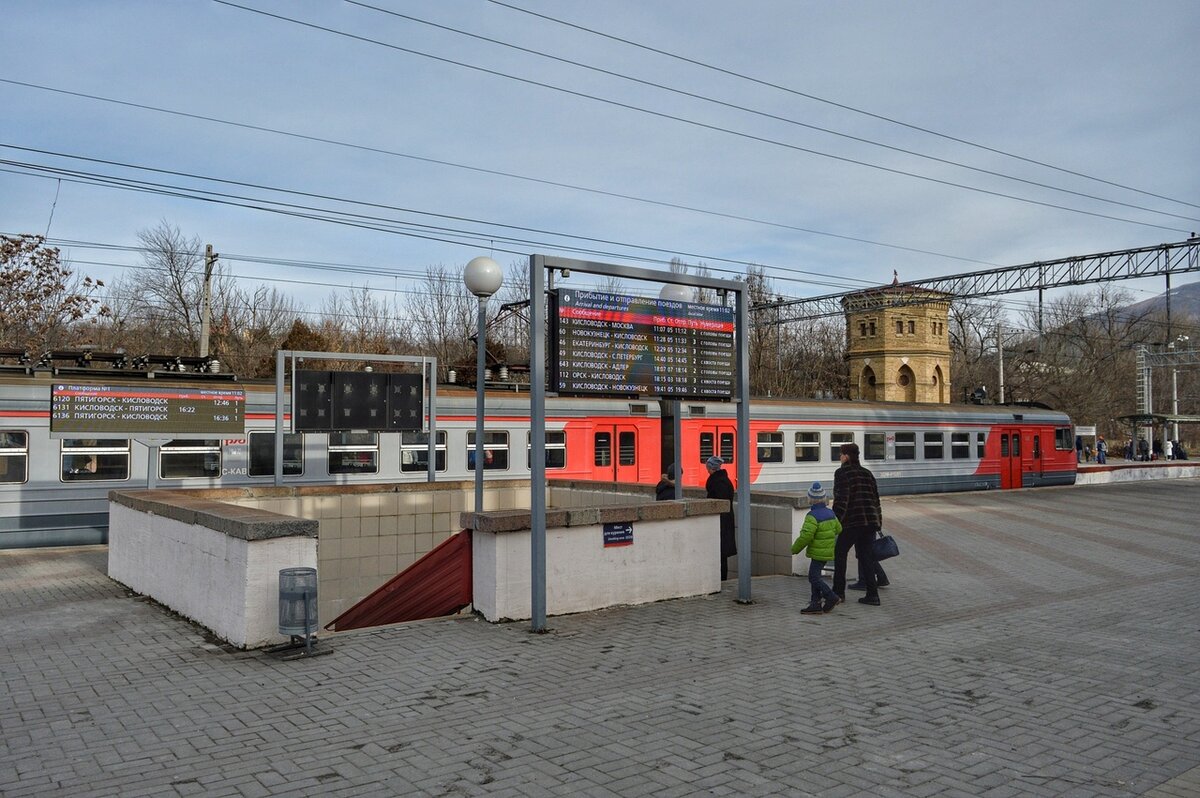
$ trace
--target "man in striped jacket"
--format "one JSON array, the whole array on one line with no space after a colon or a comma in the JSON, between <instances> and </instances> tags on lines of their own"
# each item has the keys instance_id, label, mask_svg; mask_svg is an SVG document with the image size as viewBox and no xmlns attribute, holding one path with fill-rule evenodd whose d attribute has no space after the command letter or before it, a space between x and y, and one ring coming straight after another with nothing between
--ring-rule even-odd
<instances>
[{"instance_id":1,"label":"man in striped jacket","mask_svg":"<svg viewBox=\"0 0 1200 798\"><path fill-rule=\"evenodd\" d=\"M876 481L870 471L861 465L859 447L854 443L841 444L840 453L841 465L834 474L834 495L833 512L842 524L843 532L837 537L833 589L844 602L845 596L847 558L851 546L855 550L860 576L866 587L866 595L859 599L860 603L876 606L880 604L876 574L877 570L872 547L875 536L882 527L882 514Z\"/></svg>"}]
</instances>

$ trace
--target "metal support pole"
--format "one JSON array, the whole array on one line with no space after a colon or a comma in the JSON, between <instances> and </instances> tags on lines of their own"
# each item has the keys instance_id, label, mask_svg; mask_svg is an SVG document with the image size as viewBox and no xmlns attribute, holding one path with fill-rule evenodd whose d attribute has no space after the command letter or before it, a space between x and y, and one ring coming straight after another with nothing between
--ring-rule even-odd
<instances>
[{"instance_id":1,"label":"metal support pole","mask_svg":"<svg viewBox=\"0 0 1200 798\"><path fill-rule=\"evenodd\" d=\"M546 630L546 521L545 440L545 373L546 351L545 328L545 269L544 256L532 254L530 265L530 324L531 454L530 500L531 520L531 631L542 632Z\"/></svg>"},{"instance_id":2,"label":"metal support pole","mask_svg":"<svg viewBox=\"0 0 1200 798\"><path fill-rule=\"evenodd\" d=\"M477 333L476 412L474 459L474 511L477 515L483 511L484 425L484 405L486 318L487 297L478 297Z\"/></svg>"},{"instance_id":3,"label":"metal support pole","mask_svg":"<svg viewBox=\"0 0 1200 798\"><path fill-rule=\"evenodd\" d=\"M1178 391L1177 380L1178 368L1172 368L1172 415L1177 417L1179 412L1178 399ZM1177 419L1173 423L1173 430L1172 439L1178 440L1179 436L1179 423Z\"/></svg>"},{"instance_id":4,"label":"metal support pole","mask_svg":"<svg viewBox=\"0 0 1200 798\"><path fill-rule=\"evenodd\" d=\"M1003 334L1002 325L998 324L996 336L997 344L998 366L998 380L999 384L998 399L999 404L1003 405L1005 402L1005 381L1004 368L1003 345Z\"/></svg>"},{"instance_id":5,"label":"metal support pole","mask_svg":"<svg viewBox=\"0 0 1200 798\"><path fill-rule=\"evenodd\" d=\"M673 452L673 461L675 468L674 500L679 500L683 499L684 465L681 458L681 413L682 403L678 400L673 400L672 406Z\"/></svg>"},{"instance_id":6,"label":"metal support pole","mask_svg":"<svg viewBox=\"0 0 1200 798\"><path fill-rule=\"evenodd\" d=\"M750 473L750 439L749 406L750 401L749 360L749 333L748 316L749 296L745 290L737 290L735 294L735 310L736 326L735 343L737 347L736 378L737 424L736 444L737 500L735 523L738 551L738 603L751 603L752 547L750 503L751 484Z\"/></svg>"}]
</instances>

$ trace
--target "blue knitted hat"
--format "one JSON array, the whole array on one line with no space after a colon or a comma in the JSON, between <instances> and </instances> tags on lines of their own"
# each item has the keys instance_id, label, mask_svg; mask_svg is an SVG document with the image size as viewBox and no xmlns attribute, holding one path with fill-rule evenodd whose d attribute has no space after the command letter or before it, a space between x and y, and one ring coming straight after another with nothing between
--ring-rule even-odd
<instances>
[{"instance_id":1,"label":"blue knitted hat","mask_svg":"<svg viewBox=\"0 0 1200 798\"><path fill-rule=\"evenodd\" d=\"M827 493L820 482L814 482L808 491L807 496L810 502L814 504L826 502L827 497Z\"/></svg>"}]
</instances>

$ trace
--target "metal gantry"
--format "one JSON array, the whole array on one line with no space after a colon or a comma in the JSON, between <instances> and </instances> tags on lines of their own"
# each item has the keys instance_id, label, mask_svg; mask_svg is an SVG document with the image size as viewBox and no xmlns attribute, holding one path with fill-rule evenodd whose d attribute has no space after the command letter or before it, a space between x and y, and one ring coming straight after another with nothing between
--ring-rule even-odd
<instances>
[{"instance_id":1,"label":"metal gantry","mask_svg":"<svg viewBox=\"0 0 1200 798\"><path fill-rule=\"evenodd\" d=\"M759 304L754 309L787 308L793 311L777 323L785 323L878 308L922 304L931 301L930 292L954 299L965 299L1147 277L1200 271L1200 237L1194 236L1182 242L1058 259L918 281L899 283L879 288Z\"/></svg>"}]
</instances>

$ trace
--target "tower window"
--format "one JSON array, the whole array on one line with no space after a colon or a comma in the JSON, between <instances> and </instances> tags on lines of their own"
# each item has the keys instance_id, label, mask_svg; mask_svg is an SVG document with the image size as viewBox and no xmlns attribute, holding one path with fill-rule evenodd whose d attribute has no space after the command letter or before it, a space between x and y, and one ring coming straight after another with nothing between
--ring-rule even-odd
<instances>
[{"instance_id":1,"label":"tower window","mask_svg":"<svg viewBox=\"0 0 1200 798\"><path fill-rule=\"evenodd\" d=\"M860 337L867 337L867 324L864 322L860 322Z\"/></svg>"},{"instance_id":2,"label":"tower window","mask_svg":"<svg viewBox=\"0 0 1200 798\"><path fill-rule=\"evenodd\" d=\"M899 336L903 334L903 322L897 319L896 324L896 332Z\"/></svg>"},{"instance_id":3,"label":"tower window","mask_svg":"<svg viewBox=\"0 0 1200 798\"><path fill-rule=\"evenodd\" d=\"M908 334L915 334L915 321L910 320L908 323Z\"/></svg>"}]
</instances>

